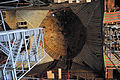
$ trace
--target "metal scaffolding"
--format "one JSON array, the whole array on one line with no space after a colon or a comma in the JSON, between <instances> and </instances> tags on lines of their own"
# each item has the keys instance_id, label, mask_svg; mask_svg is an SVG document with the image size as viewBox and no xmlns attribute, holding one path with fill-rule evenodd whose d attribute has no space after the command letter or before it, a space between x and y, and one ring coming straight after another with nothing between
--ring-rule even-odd
<instances>
[{"instance_id":1,"label":"metal scaffolding","mask_svg":"<svg viewBox=\"0 0 120 80\"><path fill-rule=\"evenodd\" d=\"M104 28L104 42L105 50L105 54L109 59L116 69L118 69L118 71L119 71L118 67L119 69L120 63L120 25L119 24L117 25L105 25Z\"/></svg>"},{"instance_id":2,"label":"metal scaffolding","mask_svg":"<svg viewBox=\"0 0 120 80\"><path fill-rule=\"evenodd\" d=\"M17 30L1 31L0 34L0 50L7 55L7 59L6 62L1 64L0 69L0 80L19 80L23 78L23 76L24 76L35 66L43 59L45 58L44 41L44 33L43 28L36 28L32 29L23 29ZM4 20L2 15L2 11L0 12L1 14L1 21L2 27L3 25L5 29L5 27Z\"/></svg>"},{"instance_id":3,"label":"metal scaffolding","mask_svg":"<svg viewBox=\"0 0 120 80\"><path fill-rule=\"evenodd\" d=\"M27 73L36 65L45 57L44 45L43 34L43 29L41 28L37 28L35 29L18 30L13 30L4 32L0 32L0 46L2 47L0 47L3 52L7 55L8 55L7 62L0 67L4 69L1 69L1 73L0 75L2 75L1 79L4 80L19 80Z\"/></svg>"},{"instance_id":4,"label":"metal scaffolding","mask_svg":"<svg viewBox=\"0 0 120 80\"><path fill-rule=\"evenodd\" d=\"M6 1L0 2L0 4L5 4L15 2L20 1L18 0L13 0L9 1Z\"/></svg>"}]
</instances>

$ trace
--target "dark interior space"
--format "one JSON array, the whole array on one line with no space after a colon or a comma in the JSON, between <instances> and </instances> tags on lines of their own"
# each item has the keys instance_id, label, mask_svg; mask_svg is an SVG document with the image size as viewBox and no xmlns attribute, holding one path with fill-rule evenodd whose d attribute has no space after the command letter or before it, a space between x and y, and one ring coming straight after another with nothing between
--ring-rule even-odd
<instances>
[{"instance_id":1,"label":"dark interior space","mask_svg":"<svg viewBox=\"0 0 120 80\"><path fill-rule=\"evenodd\" d=\"M120 0L115 0L115 7L120 7Z\"/></svg>"},{"instance_id":2,"label":"dark interior space","mask_svg":"<svg viewBox=\"0 0 120 80\"><path fill-rule=\"evenodd\" d=\"M62 27L60 28L62 28L61 32L63 36L64 34L64 38L66 42L67 48L67 58L71 59L78 55L79 53L82 49L85 43L86 39L86 34L87 36L86 31L88 29L86 29L78 17L73 13L71 9L68 8L68 10L66 9L65 11L65 9L58 11L55 13L55 17L60 21Z\"/></svg>"},{"instance_id":3,"label":"dark interior space","mask_svg":"<svg viewBox=\"0 0 120 80\"><path fill-rule=\"evenodd\" d=\"M113 78L118 79L119 80L120 78L120 73L118 72L119 71L114 69L113 72Z\"/></svg>"}]
</instances>

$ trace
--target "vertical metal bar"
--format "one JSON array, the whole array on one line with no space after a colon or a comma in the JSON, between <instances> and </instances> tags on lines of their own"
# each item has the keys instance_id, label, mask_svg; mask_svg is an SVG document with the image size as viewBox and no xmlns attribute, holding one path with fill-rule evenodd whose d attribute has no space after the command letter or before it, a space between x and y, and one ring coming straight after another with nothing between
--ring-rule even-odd
<instances>
[{"instance_id":1,"label":"vertical metal bar","mask_svg":"<svg viewBox=\"0 0 120 80\"><path fill-rule=\"evenodd\" d=\"M15 78L14 71L12 69L12 74L14 80Z\"/></svg>"},{"instance_id":2,"label":"vertical metal bar","mask_svg":"<svg viewBox=\"0 0 120 80\"><path fill-rule=\"evenodd\" d=\"M12 49L16 40L16 37L15 36L17 36L16 33L12 33L14 34L14 39L13 42L12 47Z\"/></svg>"},{"instance_id":3,"label":"vertical metal bar","mask_svg":"<svg viewBox=\"0 0 120 80\"><path fill-rule=\"evenodd\" d=\"M10 54L9 54L6 62L3 70L3 74L4 80L6 80L6 75L5 71L7 63L10 57Z\"/></svg>"},{"instance_id":4,"label":"vertical metal bar","mask_svg":"<svg viewBox=\"0 0 120 80\"><path fill-rule=\"evenodd\" d=\"M39 56L39 60L41 57L41 47L40 43L41 39L41 34L39 29L39 36L38 45L39 51L40 49Z\"/></svg>"},{"instance_id":5,"label":"vertical metal bar","mask_svg":"<svg viewBox=\"0 0 120 80\"><path fill-rule=\"evenodd\" d=\"M24 72L23 65L23 59L21 58L22 61L21 62L22 71ZM20 57L21 57L21 56L20 55Z\"/></svg>"},{"instance_id":6,"label":"vertical metal bar","mask_svg":"<svg viewBox=\"0 0 120 80\"><path fill-rule=\"evenodd\" d=\"M42 38L42 42L43 46L42 44L43 48L43 52L44 56L42 57L45 57L45 53L44 46L44 37L45 31L44 33L43 29L41 29Z\"/></svg>"},{"instance_id":7,"label":"vertical metal bar","mask_svg":"<svg viewBox=\"0 0 120 80\"><path fill-rule=\"evenodd\" d=\"M12 63L14 73L15 79L13 80L17 80L16 72L15 67L15 65L13 57L12 49L11 45L10 38L9 34L7 34L8 40L9 42L10 52Z\"/></svg>"},{"instance_id":8,"label":"vertical metal bar","mask_svg":"<svg viewBox=\"0 0 120 80\"><path fill-rule=\"evenodd\" d=\"M19 48L17 54L15 61L15 67L17 62L18 57L20 57L20 53L22 46L23 42L23 38L22 38L20 42ZM20 37L24 37L23 36L22 31L21 34L22 36ZM16 74L17 74L17 73L16 72Z\"/></svg>"},{"instance_id":9,"label":"vertical metal bar","mask_svg":"<svg viewBox=\"0 0 120 80\"><path fill-rule=\"evenodd\" d=\"M35 59L37 63L37 55L36 57L37 53L36 52L38 51L37 46L37 32L38 31L34 30L34 41L35 45L34 43L35 49ZM36 51L36 49L37 49L37 50Z\"/></svg>"},{"instance_id":10,"label":"vertical metal bar","mask_svg":"<svg viewBox=\"0 0 120 80\"><path fill-rule=\"evenodd\" d=\"M34 44L34 40L33 38L32 44L30 50L30 54L32 54L32 52L31 52ZM34 30L32 30L30 31L34 33ZM32 35L31 34L31 36L32 36ZM34 37L35 39L35 36Z\"/></svg>"},{"instance_id":11,"label":"vertical metal bar","mask_svg":"<svg viewBox=\"0 0 120 80\"><path fill-rule=\"evenodd\" d=\"M28 65L28 66L30 70L30 65L29 56L28 55L29 55L26 42L25 33L24 31L24 38L23 36L25 43L25 48L27 55Z\"/></svg>"},{"instance_id":12,"label":"vertical metal bar","mask_svg":"<svg viewBox=\"0 0 120 80\"><path fill-rule=\"evenodd\" d=\"M16 67L17 60L20 55L20 53L22 46L23 42L23 38L22 38L20 42L19 48L17 54L15 61L15 65ZM21 37L23 37L23 34L24 33L20 32L21 33Z\"/></svg>"},{"instance_id":13,"label":"vertical metal bar","mask_svg":"<svg viewBox=\"0 0 120 80\"><path fill-rule=\"evenodd\" d=\"M41 59L42 55L41 56L42 46L42 41L41 43L42 37L41 30L39 30L39 40L38 44L39 42L38 46L40 50L39 55L39 59Z\"/></svg>"},{"instance_id":14,"label":"vertical metal bar","mask_svg":"<svg viewBox=\"0 0 120 80\"><path fill-rule=\"evenodd\" d=\"M2 11L0 9L1 18L4 30L5 32L6 30L6 29L3 16Z\"/></svg>"},{"instance_id":15,"label":"vertical metal bar","mask_svg":"<svg viewBox=\"0 0 120 80\"><path fill-rule=\"evenodd\" d=\"M3 16L2 11L0 9L1 19L4 30L5 32L6 30L6 29ZM6 44L7 46L7 41Z\"/></svg>"},{"instance_id":16,"label":"vertical metal bar","mask_svg":"<svg viewBox=\"0 0 120 80\"><path fill-rule=\"evenodd\" d=\"M40 38L40 30L37 30L36 37L37 35L37 40L36 44L37 52L36 57L37 55L37 60L38 62L40 58L39 57L40 53L39 55L39 50Z\"/></svg>"},{"instance_id":17,"label":"vertical metal bar","mask_svg":"<svg viewBox=\"0 0 120 80\"><path fill-rule=\"evenodd\" d=\"M19 47L17 54L15 61L15 67L16 65L18 56L20 56L20 52L22 47L23 41L23 39L21 39ZM22 32L21 31L21 33L22 33Z\"/></svg>"}]
</instances>

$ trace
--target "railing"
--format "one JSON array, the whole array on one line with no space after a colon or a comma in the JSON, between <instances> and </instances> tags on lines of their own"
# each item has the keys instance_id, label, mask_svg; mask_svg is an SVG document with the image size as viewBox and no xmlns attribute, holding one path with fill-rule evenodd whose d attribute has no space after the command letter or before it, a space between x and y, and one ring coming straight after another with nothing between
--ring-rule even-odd
<instances>
[{"instance_id":1,"label":"railing","mask_svg":"<svg viewBox=\"0 0 120 80\"><path fill-rule=\"evenodd\" d=\"M120 63L120 25L107 25L105 26L104 27L104 48L105 52L104 50L105 56L104 54L105 63L106 67L113 67L119 70L118 67L119 69Z\"/></svg>"},{"instance_id":2,"label":"railing","mask_svg":"<svg viewBox=\"0 0 120 80\"><path fill-rule=\"evenodd\" d=\"M0 11L1 23L0 23L1 25L4 29L4 31L1 31L0 34L0 50L8 56L7 58L8 59L3 62L1 62L0 71L0 80L19 80L23 78L27 73L43 59L45 58L44 41L44 33L43 28L26 29L14 30L6 31L6 27L4 21L2 13L2 11Z\"/></svg>"},{"instance_id":3,"label":"railing","mask_svg":"<svg viewBox=\"0 0 120 80\"><path fill-rule=\"evenodd\" d=\"M19 1L20 0L12 0L10 1L6 1L0 2L0 4L6 4Z\"/></svg>"},{"instance_id":4,"label":"railing","mask_svg":"<svg viewBox=\"0 0 120 80\"><path fill-rule=\"evenodd\" d=\"M19 80L24 76L45 57L44 42L44 36L43 38L44 33L42 28L36 28L34 29L29 29L13 30L0 32L0 44L2 45L1 48L3 49L4 53L8 55L8 57L5 64L3 64L4 66L2 71L0 71L4 73L0 74L0 75L4 75L1 78L1 80ZM8 49L5 46L7 45L8 47ZM10 52L8 54L7 50L8 51ZM5 44L6 42L7 44Z\"/></svg>"}]
</instances>

